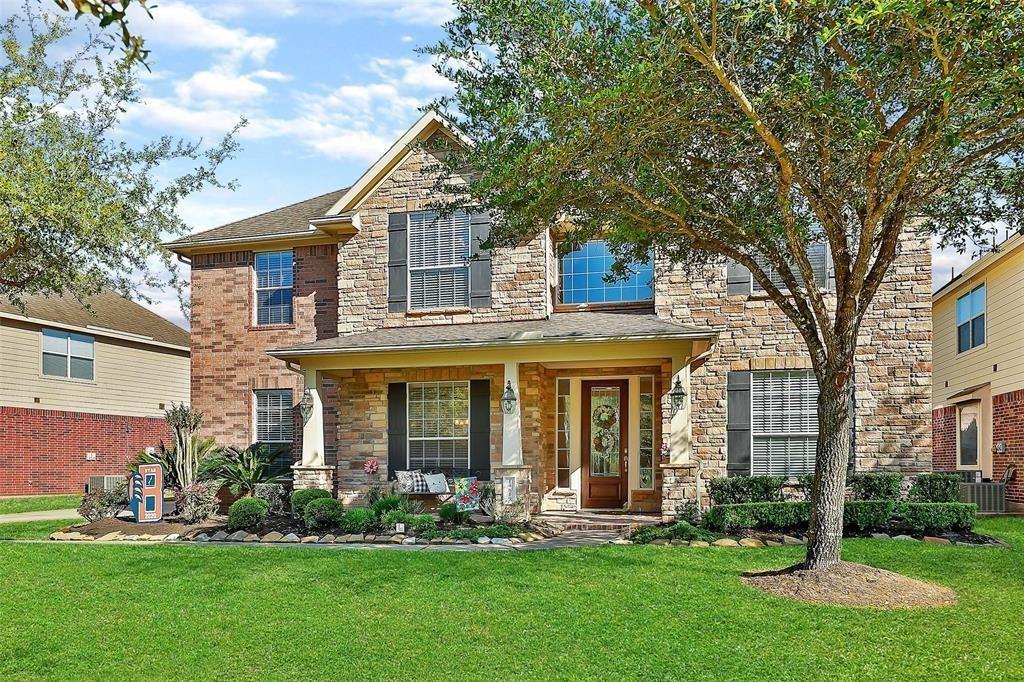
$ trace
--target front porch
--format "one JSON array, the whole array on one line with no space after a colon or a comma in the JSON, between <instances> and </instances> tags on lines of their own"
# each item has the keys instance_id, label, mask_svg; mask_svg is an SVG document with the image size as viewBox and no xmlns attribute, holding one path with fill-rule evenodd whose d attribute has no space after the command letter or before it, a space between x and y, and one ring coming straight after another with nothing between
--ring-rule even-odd
<instances>
[{"instance_id":1,"label":"front porch","mask_svg":"<svg viewBox=\"0 0 1024 682\"><path fill-rule=\"evenodd\" d=\"M380 330L272 352L305 376L308 414L302 429L301 460L294 468L296 487L330 488L345 504L360 505L371 486L396 478L396 472L410 470L493 480L499 505L523 504L535 513L574 513L600 510L671 515L681 493L671 488L680 479L671 472L690 462L690 417L688 401L673 410L667 395L676 380L688 394L690 365L710 349L715 332L667 323L649 315L572 313L527 323L488 323ZM610 324L637 326L631 333L606 334Z\"/></svg>"}]
</instances>

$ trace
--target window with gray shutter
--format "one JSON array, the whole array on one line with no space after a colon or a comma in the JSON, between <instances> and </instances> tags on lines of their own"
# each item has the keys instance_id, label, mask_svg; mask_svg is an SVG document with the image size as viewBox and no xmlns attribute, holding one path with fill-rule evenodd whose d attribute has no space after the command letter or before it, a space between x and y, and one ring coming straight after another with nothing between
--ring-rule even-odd
<instances>
[{"instance_id":1,"label":"window with gray shutter","mask_svg":"<svg viewBox=\"0 0 1024 682\"><path fill-rule=\"evenodd\" d=\"M408 246L409 310L422 310L469 306L470 278L470 216L462 210L443 217L436 212L422 211L408 214Z\"/></svg>"},{"instance_id":2,"label":"window with gray shutter","mask_svg":"<svg viewBox=\"0 0 1024 682\"><path fill-rule=\"evenodd\" d=\"M815 275L815 280L819 286L826 286L831 284L834 289L834 278L830 277L830 261L827 244L813 244L808 246L806 253ZM764 257L759 256L754 259L768 275L771 282L781 290L788 290L788 287L775 269L770 266ZM753 292L765 292L763 288L756 279L751 278ZM798 283L803 286L803 279L795 265L791 269Z\"/></svg>"},{"instance_id":3,"label":"window with gray shutter","mask_svg":"<svg viewBox=\"0 0 1024 682\"><path fill-rule=\"evenodd\" d=\"M813 473L818 430L817 404L818 386L813 372L806 371L751 372L751 437L752 441L751 470L752 475L781 475L792 476Z\"/></svg>"}]
</instances>

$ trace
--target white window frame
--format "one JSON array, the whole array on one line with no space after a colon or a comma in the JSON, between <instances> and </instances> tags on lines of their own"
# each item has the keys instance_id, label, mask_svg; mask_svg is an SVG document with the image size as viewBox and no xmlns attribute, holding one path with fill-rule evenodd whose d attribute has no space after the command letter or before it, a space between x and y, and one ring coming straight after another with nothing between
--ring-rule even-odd
<instances>
[{"instance_id":1,"label":"white window frame","mask_svg":"<svg viewBox=\"0 0 1024 682\"><path fill-rule=\"evenodd\" d=\"M294 299L294 252L289 249L278 249L269 251L258 251L254 253L252 265L253 280L253 301L252 324L258 327L273 327L293 325L295 320ZM262 256L286 253L291 256L291 286L280 286L260 287L259 280L258 259ZM275 322L259 323L260 304L259 297L260 292L274 291L287 289L290 293L290 319L286 322Z\"/></svg>"},{"instance_id":2,"label":"white window frame","mask_svg":"<svg viewBox=\"0 0 1024 682\"><path fill-rule=\"evenodd\" d=\"M253 442L257 443L274 444L293 444L295 435L294 404L294 392L289 388L274 388L270 389L253 389ZM260 439L260 411L259 402L260 394L269 394L271 393L288 393L288 404L287 413L290 419L290 424L291 438L286 440L270 439ZM266 425L270 422L264 422Z\"/></svg>"},{"instance_id":3,"label":"white window frame","mask_svg":"<svg viewBox=\"0 0 1024 682\"><path fill-rule=\"evenodd\" d=\"M987 282L982 282L972 287L965 293L956 297L954 305L954 332L957 357L976 349L983 348L987 345L988 337L987 322L988 324L987 309L988 299ZM984 341L977 345L973 345L973 323L979 317L983 317L983 327ZM971 346L965 350L960 350L959 339L960 327L966 323L969 327ZM972 306L971 314L963 324L959 320L959 302L966 297ZM973 312L973 296L976 291L984 289L984 304L980 313Z\"/></svg>"},{"instance_id":4,"label":"white window frame","mask_svg":"<svg viewBox=\"0 0 1024 682\"><path fill-rule=\"evenodd\" d=\"M39 373L41 378L88 383L96 382L97 368L95 337L49 328L41 328L40 333ZM55 375L45 373L43 359L44 355L62 355L65 360L65 375ZM88 378L71 377L71 358L77 358L81 360L90 360L92 364L92 376ZM65 348L64 352L60 354L45 350L45 339L47 335L64 339ZM72 340L88 344L92 350L91 357L72 353L71 344Z\"/></svg>"},{"instance_id":5,"label":"white window frame","mask_svg":"<svg viewBox=\"0 0 1024 682\"><path fill-rule=\"evenodd\" d=\"M434 215L430 222L442 219L437 211L416 211L407 213L406 217L407 291L407 307L409 311L421 312L425 311L469 308L470 304L472 284L471 279L472 274L470 265L472 232L471 218L468 212L460 210L445 218L449 220L465 219L466 239L466 253L462 264L433 265L427 266L413 265L413 249L412 251L414 217ZM414 306L413 285L413 272L448 271L455 272L464 271L466 284L465 299L462 303L456 302L450 305L428 306ZM458 255L452 254L452 260L458 260ZM435 244L439 252L441 244Z\"/></svg>"},{"instance_id":6,"label":"white window frame","mask_svg":"<svg viewBox=\"0 0 1024 682\"><path fill-rule=\"evenodd\" d=\"M471 441L472 427L471 423L472 407L472 398L470 381L436 381L410 382L406 384L406 459L405 466L407 470L411 468L411 445L413 441L423 442L432 441L436 442L445 441L459 441L464 439L460 436L412 436L412 430L410 426L411 416L410 403L411 387L416 386L434 386L449 385L453 387L457 386L464 386L467 394L466 420L467 424L465 440L466 444L466 471L470 469L472 460ZM456 471L460 467L452 466Z\"/></svg>"},{"instance_id":7,"label":"white window frame","mask_svg":"<svg viewBox=\"0 0 1024 682\"><path fill-rule=\"evenodd\" d=\"M983 416L983 402L979 399L956 404L956 469L964 471L980 471L984 469L982 462ZM976 450L975 455L976 463L972 465L962 463L961 439L963 430L962 423L964 408L973 408L975 411L977 430L975 446Z\"/></svg>"},{"instance_id":8,"label":"white window frame","mask_svg":"<svg viewBox=\"0 0 1024 682\"><path fill-rule=\"evenodd\" d=\"M656 463L657 459L655 435L659 430L656 426L660 418L660 402L658 394L658 384L655 377L651 375L640 375L638 385L639 396L637 432L639 437L637 456L637 480L638 490L650 491L656 488ZM644 487L642 479L642 472L649 467L643 467L641 458L644 450L643 441L643 434L645 430L643 426L643 385L645 380L650 381L651 393L651 423L650 427L651 437L650 444L651 464L650 468L651 476L651 482L649 487Z\"/></svg>"},{"instance_id":9,"label":"white window frame","mask_svg":"<svg viewBox=\"0 0 1024 682\"><path fill-rule=\"evenodd\" d=\"M757 439L786 438L809 438L813 436L815 449L819 433L816 420L817 415L815 409L815 419L811 422L815 424L814 430L779 431L757 432L754 416L755 395L758 376L777 374L801 374L808 375L813 379L815 374L809 370L768 370L766 371L752 371L750 386L750 408L751 412L749 421L750 427L750 475L782 475L773 473L761 474L755 474L755 458L756 454L755 443ZM812 454L809 470L801 473L808 474L814 472L814 458ZM789 479L802 474L789 472L785 474ZM814 394L814 401L816 404L817 394Z\"/></svg>"},{"instance_id":10,"label":"white window frame","mask_svg":"<svg viewBox=\"0 0 1024 682\"><path fill-rule=\"evenodd\" d=\"M555 382L555 429L554 436L555 456L554 460L555 468L555 490L572 490L572 428L571 377L556 377ZM565 472L567 485L563 486L559 484L559 476L560 472ZM559 435L563 431L565 435L564 442L565 448L559 448ZM559 466L559 454L564 451L566 466ZM559 400L564 396L565 412L559 412ZM565 391L561 390L564 385Z\"/></svg>"},{"instance_id":11,"label":"white window frame","mask_svg":"<svg viewBox=\"0 0 1024 682\"><path fill-rule=\"evenodd\" d=\"M828 243L822 244L813 244L809 246L820 246L824 248L824 257L823 262L824 270L821 274L824 281L824 290L830 291L828 284L829 282L829 273L831 262L831 251ZM788 287L784 285L774 267L769 264L766 259L759 257L755 259L766 272L771 280L773 272L780 281L777 285L781 292L789 292ZM751 288L751 293L755 295L767 295L767 291L763 288L758 280L751 274L750 278ZM798 280L802 278L801 274L793 263L791 269Z\"/></svg>"}]
</instances>

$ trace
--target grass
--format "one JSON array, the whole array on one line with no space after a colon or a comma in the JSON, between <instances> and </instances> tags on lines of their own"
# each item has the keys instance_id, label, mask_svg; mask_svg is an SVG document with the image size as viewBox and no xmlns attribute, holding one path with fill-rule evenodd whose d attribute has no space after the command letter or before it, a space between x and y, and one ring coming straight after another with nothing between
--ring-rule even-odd
<instances>
[{"instance_id":1,"label":"grass","mask_svg":"<svg viewBox=\"0 0 1024 682\"><path fill-rule=\"evenodd\" d=\"M949 547L864 539L845 542L845 557L951 586L960 596L956 607L893 612L806 605L761 593L739 583L741 570L785 566L801 558L801 548L740 549L608 546L554 551L497 553L399 552L299 548L0 543L0 678L48 677L163 678L265 677L302 679L427 678L571 678L804 679L847 678L1018 679L1024 677L1024 658L1016 625L1024 608L1024 518L985 519L979 530L999 535L1015 546L1011 549Z\"/></svg>"},{"instance_id":2,"label":"grass","mask_svg":"<svg viewBox=\"0 0 1024 682\"><path fill-rule=\"evenodd\" d=\"M75 519L12 522L0 524L0 539L45 539L53 532L61 529L81 520Z\"/></svg>"},{"instance_id":3,"label":"grass","mask_svg":"<svg viewBox=\"0 0 1024 682\"><path fill-rule=\"evenodd\" d=\"M75 509L79 507L82 497L79 493L69 495L55 495L22 497L0 498L0 514L9 514L27 512L68 509Z\"/></svg>"}]
</instances>

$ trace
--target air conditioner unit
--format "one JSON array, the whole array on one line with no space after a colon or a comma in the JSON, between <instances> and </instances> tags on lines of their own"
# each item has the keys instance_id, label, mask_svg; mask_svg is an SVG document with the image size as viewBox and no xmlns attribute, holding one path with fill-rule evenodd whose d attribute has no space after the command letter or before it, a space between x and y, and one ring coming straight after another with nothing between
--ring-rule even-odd
<instances>
[{"instance_id":1,"label":"air conditioner unit","mask_svg":"<svg viewBox=\"0 0 1024 682\"><path fill-rule=\"evenodd\" d=\"M1004 483L988 482L981 482L977 483L961 483L959 489L961 502L977 504L979 513L1005 513L1007 509L1006 498L1006 487Z\"/></svg>"},{"instance_id":2,"label":"air conditioner unit","mask_svg":"<svg viewBox=\"0 0 1024 682\"><path fill-rule=\"evenodd\" d=\"M90 476L88 480L87 489L88 492L104 492L116 489L119 486L125 484L127 477L116 475L100 475L98 476Z\"/></svg>"}]
</instances>

